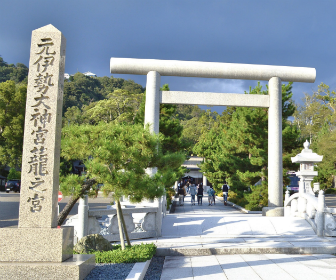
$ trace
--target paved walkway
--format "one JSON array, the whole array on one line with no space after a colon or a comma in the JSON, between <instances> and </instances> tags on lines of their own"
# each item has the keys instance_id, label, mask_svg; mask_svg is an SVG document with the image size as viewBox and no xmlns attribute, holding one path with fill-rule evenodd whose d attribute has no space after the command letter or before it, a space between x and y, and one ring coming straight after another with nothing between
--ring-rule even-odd
<instances>
[{"instance_id":1,"label":"paved walkway","mask_svg":"<svg viewBox=\"0 0 336 280\"><path fill-rule=\"evenodd\" d=\"M153 242L158 246L157 254L165 256L198 255L233 254L237 254L254 253L258 254L281 253L297 254L306 253L311 254L332 253L336 253L336 238L329 237L321 238L317 237L310 225L304 219L298 218L270 217L262 217L261 214L245 214L229 206L224 206L222 201L216 199L216 206L209 206L206 195L203 200L203 205L191 205L189 194L186 198L183 206L176 206L175 214L169 214L163 219L162 232L162 237L147 239L146 242Z\"/></svg>"},{"instance_id":2,"label":"paved walkway","mask_svg":"<svg viewBox=\"0 0 336 280\"><path fill-rule=\"evenodd\" d=\"M224 206L222 201L216 199L216 206L208 206L208 201L206 195L203 200L203 205L191 205L189 195L187 195L183 206L176 206L175 214L169 214L163 220L162 237L147 239L146 242L153 242L158 246L157 255L166 256L162 273L161 280L176 279L232 279L236 280L245 279L251 280L256 279L311 279L315 280L324 279L336 279L336 257L330 254L336 253L336 238L327 237L323 238L317 237L308 222L300 218L264 217L259 214L244 214L229 206Z\"/></svg>"},{"instance_id":3,"label":"paved walkway","mask_svg":"<svg viewBox=\"0 0 336 280\"><path fill-rule=\"evenodd\" d=\"M184 280L221 280L225 279L234 280L253 280L257 279L270 280L285 280L289 279L294 280L313 280L336 279L336 257L331 255L296 255L274 254L246 254L242 255L223 255L184 257L176 257L166 256L161 276L161 280L171 280L175 279Z\"/></svg>"}]
</instances>

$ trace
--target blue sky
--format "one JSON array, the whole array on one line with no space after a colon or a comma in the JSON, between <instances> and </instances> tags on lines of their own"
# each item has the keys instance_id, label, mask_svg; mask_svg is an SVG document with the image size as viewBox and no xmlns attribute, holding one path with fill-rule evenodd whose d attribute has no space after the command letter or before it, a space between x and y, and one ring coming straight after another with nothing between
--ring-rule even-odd
<instances>
[{"instance_id":1,"label":"blue sky","mask_svg":"<svg viewBox=\"0 0 336 280\"><path fill-rule=\"evenodd\" d=\"M241 0L229 1L173 0L167 1L125 0L115 1L59 0L55 1L43 0L1 0L0 19L0 54L7 63L15 63L20 62L28 65L31 34L32 30L51 24L61 31L67 39L66 72L70 73L91 71L99 76L109 76L109 61L111 57L120 57L200 61L314 67L318 71L315 84L296 83L293 85L294 101L299 102L305 92L311 93L322 82L328 84L332 89L336 89L336 1L330 0L311 1L307 0ZM173 77L162 77L161 82L170 84L170 90L241 93L256 85L257 81L229 80ZM146 80L145 76L127 75L112 75L132 80L145 86Z\"/></svg>"}]
</instances>

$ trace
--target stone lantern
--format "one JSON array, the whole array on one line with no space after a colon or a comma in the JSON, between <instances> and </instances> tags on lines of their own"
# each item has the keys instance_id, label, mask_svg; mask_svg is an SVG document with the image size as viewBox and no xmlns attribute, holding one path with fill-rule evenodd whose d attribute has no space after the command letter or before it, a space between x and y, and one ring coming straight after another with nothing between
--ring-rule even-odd
<instances>
[{"instance_id":1,"label":"stone lantern","mask_svg":"<svg viewBox=\"0 0 336 280\"><path fill-rule=\"evenodd\" d=\"M314 171L314 163L317 163L322 161L323 157L315 153L310 149L309 148L310 144L307 140L304 144L304 148L301 153L291 158L292 162L295 163L300 163L300 170L295 174L300 178L299 187L299 194L306 193L315 195L311 187L311 183L314 177L318 175L318 171Z\"/></svg>"}]
</instances>

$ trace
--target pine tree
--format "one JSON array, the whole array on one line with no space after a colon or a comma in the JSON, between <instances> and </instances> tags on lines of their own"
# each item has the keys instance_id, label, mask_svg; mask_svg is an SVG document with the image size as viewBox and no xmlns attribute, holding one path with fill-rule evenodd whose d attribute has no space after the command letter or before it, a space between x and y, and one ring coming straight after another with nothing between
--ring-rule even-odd
<instances>
[{"instance_id":1,"label":"pine tree","mask_svg":"<svg viewBox=\"0 0 336 280\"><path fill-rule=\"evenodd\" d=\"M143 198L152 199L162 196L164 192L164 186L172 173L172 167L179 165L183 162L183 157L177 154L164 156L158 148L158 138L140 125L133 125L106 123L102 122L97 125L66 126L62 132L62 150L61 155L67 160L81 159L84 163L86 168L86 174L81 176L72 174L69 174L61 178L61 189L64 194L72 196L71 202L76 201L82 196L87 193L94 183L100 183L104 185L101 189L105 195L112 194L118 208L118 220L122 222L122 214L120 210L120 198L124 196L128 197L131 202L140 202ZM145 173L145 168L157 166L158 172L153 178ZM120 241L123 241L123 235L120 231ZM66 213L61 213L63 218ZM124 233L127 234L124 227Z\"/></svg>"},{"instance_id":2,"label":"pine tree","mask_svg":"<svg viewBox=\"0 0 336 280\"><path fill-rule=\"evenodd\" d=\"M200 166L202 171L213 185L218 193L224 181L227 181L231 187L231 194L235 194L236 203L242 204L250 209L259 209L267 204L267 174L268 152L268 108L228 107L218 119L217 123L209 132L202 135L199 142L194 149L195 153L205 158L204 163ZM295 107L291 99L292 93L292 84L282 85L283 131L285 142L282 148L287 159L293 155L291 150L298 148L299 142L299 133L297 129L287 121L287 118L293 114ZM264 95L268 94L268 90L263 90L259 82L255 89L250 88L249 92L244 94L257 94ZM261 179L263 181L261 186L251 187ZM289 166L284 165L284 170ZM253 193L248 193L249 188ZM291 165L286 160L286 164Z\"/></svg>"}]
</instances>

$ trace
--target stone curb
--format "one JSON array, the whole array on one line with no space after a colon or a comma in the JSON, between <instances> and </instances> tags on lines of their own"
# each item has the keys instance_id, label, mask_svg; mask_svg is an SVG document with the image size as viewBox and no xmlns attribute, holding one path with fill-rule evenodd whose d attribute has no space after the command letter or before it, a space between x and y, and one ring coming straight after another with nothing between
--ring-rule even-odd
<instances>
[{"instance_id":1,"label":"stone curb","mask_svg":"<svg viewBox=\"0 0 336 280\"><path fill-rule=\"evenodd\" d=\"M151 261L152 260L149 260L145 262L141 262L135 263L132 269L129 274L125 280L143 280L144 277L146 273L148 268Z\"/></svg>"},{"instance_id":2,"label":"stone curb","mask_svg":"<svg viewBox=\"0 0 336 280\"><path fill-rule=\"evenodd\" d=\"M227 201L227 204L243 213L248 214L262 214L262 211L251 211L244 208L229 201ZM216 196L216 198L222 201L223 201L222 197L220 197Z\"/></svg>"},{"instance_id":3,"label":"stone curb","mask_svg":"<svg viewBox=\"0 0 336 280\"><path fill-rule=\"evenodd\" d=\"M156 256L201 256L216 255L239 254L336 254L336 248L335 244L330 246L312 247L306 246L308 247L249 247L219 248L180 248L176 249L170 248L157 248Z\"/></svg>"}]
</instances>

